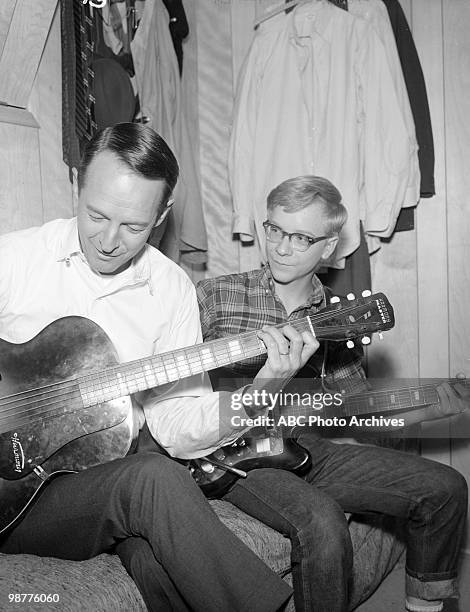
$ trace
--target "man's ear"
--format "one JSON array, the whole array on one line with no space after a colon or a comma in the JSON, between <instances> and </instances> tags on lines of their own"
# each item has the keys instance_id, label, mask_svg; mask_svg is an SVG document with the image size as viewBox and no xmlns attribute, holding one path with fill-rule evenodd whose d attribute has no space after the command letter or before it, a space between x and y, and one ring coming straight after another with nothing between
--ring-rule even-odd
<instances>
[{"instance_id":1,"label":"man's ear","mask_svg":"<svg viewBox=\"0 0 470 612\"><path fill-rule=\"evenodd\" d=\"M162 224L166 217L170 211L174 203L174 199L170 198L167 203L164 210L163 211L160 215L155 224L154 227L157 227Z\"/></svg>"},{"instance_id":2,"label":"man's ear","mask_svg":"<svg viewBox=\"0 0 470 612\"><path fill-rule=\"evenodd\" d=\"M77 168L73 167L72 170L72 197L73 213L76 214L78 207L78 172Z\"/></svg>"}]
</instances>

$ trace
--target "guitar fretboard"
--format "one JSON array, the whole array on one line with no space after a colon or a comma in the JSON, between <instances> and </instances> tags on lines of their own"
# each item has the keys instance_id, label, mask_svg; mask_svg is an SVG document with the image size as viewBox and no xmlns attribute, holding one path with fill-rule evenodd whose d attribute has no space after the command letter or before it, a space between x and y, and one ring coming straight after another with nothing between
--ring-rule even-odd
<instances>
[{"instance_id":1,"label":"guitar fretboard","mask_svg":"<svg viewBox=\"0 0 470 612\"><path fill-rule=\"evenodd\" d=\"M94 373L81 377L78 381L84 405L90 406L123 396L142 391L169 383L216 368L221 367L265 353L266 349L264 344L259 338L256 332L248 332L239 336L210 341L203 344L197 345L112 367L100 372ZM291 323L300 332L310 329L307 317Z\"/></svg>"},{"instance_id":2,"label":"guitar fretboard","mask_svg":"<svg viewBox=\"0 0 470 612\"><path fill-rule=\"evenodd\" d=\"M250 331L240 335L228 337L111 367L103 371L90 374L77 379L84 406L89 406L165 384L206 371L250 358L266 352L264 343L259 339L257 331ZM376 294L367 300L353 301L349 304L327 308L314 315L288 322L299 332L310 331L319 339L342 340L393 327L393 313L383 294ZM281 328L286 324L283 322L275 327Z\"/></svg>"},{"instance_id":3,"label":"guitar fretboard","mask_svg":"<svg viewBox=\"0 0 470 612\"><path fill-rule=\"evenodd\" d=\"M348 416L386 412L400 411L406 409L416 408L432 404L438 403L439 397L435 387L431 385L426 385L407 388L370 392L359 395L346 396L342 409L344 416Z\"/></svg>"}]
</instances>

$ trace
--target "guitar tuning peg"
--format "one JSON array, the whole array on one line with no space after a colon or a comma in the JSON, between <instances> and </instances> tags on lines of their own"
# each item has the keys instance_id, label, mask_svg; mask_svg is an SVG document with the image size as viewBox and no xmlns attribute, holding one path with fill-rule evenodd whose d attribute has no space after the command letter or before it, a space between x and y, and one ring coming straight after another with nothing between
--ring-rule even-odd
<instances>
[{"instance_id":1,"label":"guitar tuning peg","mask_svg":"<svg viewBox=\"0 0 470 612\"><path fill-rule=\"evenodd\" d=\"M366 289L367 290L363 290L361 294L363 298L364 297L368 297L372 295L370 294L372 294L370 290Z\"/></svg>"},{"instance_id":2,"label":"guitar tuning peg","mask_svg":"<svg viewBox=\"0 0 470 612\"><path fill-rule=\"evenodd\" d=\"M352 340L348 340L346 343L347 348L351 349L355 346L353 341Z\"/></svg>"},{"instance_id":3,"label":"guitar tuning peg","mask_svg":"<svg viewBox=\"0 0 470 612\"><path fill-rule=\"evenodd\" d=\"M379 340L383 340L383 334L382 332L378 332L378 336Z\"/></svg>"},{"instance_id":4,"label":"guitar tuning peg","mask_svg":"<svg viewBox=\"0 0 470 612\"><path fill-rule=\"evenodd\" d=\"M366 336L364 336L361 341L363 345L366 345L370 344L371 340L370 337Z\"/></svg>"},{"instance_id":5,"label":"guitar tuning peg","mask_svg":"<svg viewBox=\"0 0 470 612\"><path fill-rule=\"evenodd\" d=\"M330 303L336 303L340 302L340 298L338 296L334 296L330 299Z\"/></svg>"},{"instance_id":6,"label":"guitar tuning peg","mask_svg":"<svg viewBox=\"0 0 470 612\"><path fill-rule=\"evenodd\" d=\"M355 297L354 293L350 292L352 293L347 294L347 299L351 301L355 299Z\"/></svg>"}]
</instances>

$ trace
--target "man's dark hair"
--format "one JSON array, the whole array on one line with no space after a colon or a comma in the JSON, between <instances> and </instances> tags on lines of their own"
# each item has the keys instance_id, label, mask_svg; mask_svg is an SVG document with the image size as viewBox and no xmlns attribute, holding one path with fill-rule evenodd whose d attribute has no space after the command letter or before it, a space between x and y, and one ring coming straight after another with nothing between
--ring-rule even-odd
<instances>
[{"instance_id":1,"label":"man's dark hair","mask_svg":"<svg viewBox=\"0 0 470 612\"><path fill-rule=\"evenodd\" d=\"M164 180L166 185L161 205L165 206L177 182L179 171L178 164L174 155L162 137L149 127L138 123L121 123L103 129L97 132L86 146L80 164L78 174L78 186L79 192L85 183L87 169L97 154L107 151L114 153L120 160L134 172L152 180Z\"/></svg>"}]
</instances>

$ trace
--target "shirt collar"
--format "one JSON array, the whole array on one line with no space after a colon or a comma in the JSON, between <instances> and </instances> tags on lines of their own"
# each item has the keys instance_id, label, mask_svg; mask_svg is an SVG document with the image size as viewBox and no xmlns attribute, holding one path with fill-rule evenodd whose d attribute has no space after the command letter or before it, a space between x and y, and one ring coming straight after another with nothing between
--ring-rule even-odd
<instances>
[{"instance_id":1,"label":"shirt collar","mask_svg":"<svg viewBox=\"0 0 470 612\"><path fill-rule=\"evenodd\" d=\"M130 266L125 270L114 278L106 292L108 294L111 287L114 292L120 288L138 284L147 283L151 294L153 293L151 278L151 268L149 258L149 252L150 247L146 244L140 254L133 258ZM64 232L60 233L57 242L50 244L57 258L57 262L65 262L66 265L70 265L70 259L77 256L88 267L88 263L81 249L78 235L77 218L75 217L70 220Z\"/></svg>"},{"instance_id":2,"label":"shirt collar","mask_svg":"<svg viewBox=\"0 0 470 612\"><path fill-rule=\"evenodd\" d=\"M77 220L76 217L70 219L67 226L65 227L65 231L58 233L57 241L52 243L51 247L57 257L57 261L63 261L73 256L81 255L83 257L79 242L77 224Z\"/></svg>"},{"instance_id":3,"label":"shirt collar","mask_svg":"<svg viewBox=\"0 0 470 612\"><path fill-rule=\"evenodd\" d=\"M331 17L331 11L333 8L333 16L335 10L342 10L328 2L318 2L298 5L287 15L289 38L301 47L303 43L302 39L306 37L311 37L312 32L316 34L316 37L325 42L329 42L324 37L325 30L328 22Z\"/></svg>"},{"instance_id":4,"label":"shirt collar","mask_svg":"<svg viewBox=\"0 0 470 612\"><path fill-rule=\"evenodd\" d=\"M313 274L312 281L312 292L306 302L300 306L297 310L304 308L309 308L313 306L322 307L326 305L325 291L323 285L317 276ZM275 286L269 264L264 264L261 269L260 283L265 289L269 289L272 294L275 295Z\"/></svg>"}]
</instances>

